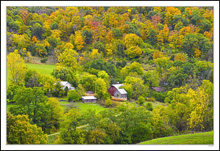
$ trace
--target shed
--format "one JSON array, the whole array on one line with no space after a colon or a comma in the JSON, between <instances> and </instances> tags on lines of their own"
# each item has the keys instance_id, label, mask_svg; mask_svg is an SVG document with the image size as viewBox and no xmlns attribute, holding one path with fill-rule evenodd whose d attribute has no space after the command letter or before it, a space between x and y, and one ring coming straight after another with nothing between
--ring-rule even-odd
<instances>
[{"instance_id":1,"label":"shed","mask_svg":"<svg viewBox=\"0 0 220 151\"><path fill-rule=\"evenodd\" d=\"M162 88L160 87L152 87L152 89L153 89L157 92L161 92L162 90Z\"/></svg>"},{"instance_id":2,"label":"shed","mask_svg":"<svg viewBox=\"0 0 220 151\"><path fill-rule=\"evenodd\" d=\"M87 103L95 103L97 99L96 97L92 96L82 96L82 102Z\"/></svg>"},{"instance_id":3,"label":"shed","mask_svg":"<svg viewBox=\"0 0 220 151\"><path fill-rule=\"evenodd\" d=\"M92 91L88 91L85 93L90 94L94 94L94 92Z\"/></svg>"}]
</instances>

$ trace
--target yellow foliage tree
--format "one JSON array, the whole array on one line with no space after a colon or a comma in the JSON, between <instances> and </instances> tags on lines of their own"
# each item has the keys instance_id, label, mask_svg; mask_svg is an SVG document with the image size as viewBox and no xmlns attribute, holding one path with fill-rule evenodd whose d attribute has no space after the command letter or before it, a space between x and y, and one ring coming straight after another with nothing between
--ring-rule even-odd
<instances>
[{"instance_id":1,"label":"yellow foliage tree","mask_svg":"<svg viewBox=\"0 0 220 151\"><path fill-rule=\"evenodd\" d=\"M209 39L211 39L211 34L207 31L205 31L204 34L204 36L208 38Z\"/></svg>"},{"instance_id":2,"label":"yellow foliage tree","mask_svg":"<svg viewBox=\"0 0 220 151\"><path fill-rule=\"evenodd\" d=\"M28 115L20 115L14 116L10 113L7 113L7 143L10 144L47 144L48 135L47 137L46 133L45 135L41 128L36 126L37 125L31 125L27 116Z\"/></svg>"},{"instance_id":3,"label":"yellow foliage tree","mask_svg":"<svg viewBox=\"0 0 220 151\"><path fill-rule=\"evenodd\" d=\"M156 50L153 54L153 59L161 58L163 56L162 52L161 52L158 50Z\"/></svg>"},{"instance_id":4,"label":"yellow foliage tree","mask_svg":"<svg viewBox=\"0 0 220 151\"><path fill-rule=\"evenodd\" d=\"M74 47L72 43L66 43L66 46L65 44L64 48L69 49L73 49Z\"/></svg>"},{"instance_id":5,"label":"yellow foliage tree","mask_svg":"<svg viewBox=\"0 0 220 151\"><path fill-rule=\"evenodd\" d=\"M133 46L129 47L126 51L125 49L125 53L128 57L132 58L139 57L142 53L142 51L140 47L136 46Z\"/></svg>"},{"instance_id":6,"label":"yellow foliage tree","mask_svg":"<svg viewBox=\"0 0 220 151\"><path fill-rule=\"evenodd\" d=\"M197 58L199 58L201 54L201 51L199 49L195 48L195 55L193 55Z\"/></svg>"},{"instance_id":7,"label":"yellow foliage tree","mask_svg":"<svg viewBox=\"0 0 220 151\"><path fill-rule=\"evenodd\" d=\"M84 44L83 37L81 35L77 35L75 39L75 42L77 50L79 50L79 51L84 47L83 44Z\"/></svg>"},{"instance_id":8,"label":"yellow foliage tree","mask_svg":"<svg viewBox=\"0 0 220 151\"><path fill-rule=\"evenodd\" d=\"M7 57L7 67L9 71L10 79L10 83L14 84L18 84L24 82L24 76L26 72L26 67L25 62L21 57L17 50L16 49L13 53L9 53L9 55Z\"/></svg>"},{"instance_id":9,"label":"yellow foliage tree","mask_svg":"<svg viewBox=\"0 0 220 151\"><path fill-rule=\"evenodd\" d=\"M168 41L169 33L169 27L168 29L167 24L165 24L164 27L164 29L159 32L159 35L157 35L157 41L161 43L163 45Z\"/></svg>"},{"instance_id":10,"label":"yellow foliage tree","mask_svg":"<svg viewBox=\"0 0 220 151\"><path fill-rule=\"evenodd\" d=\"M57 65L67 67L73 70L73 71L79 68L79 66L77 62L78 54L75 50L71 49L65 49L58 57L58 61Z\"/></svg>"},{"instance_id":11,"label":"yellow foliage tree","mask_svg":"<svg viewBox=\"0 0 220 151\"><path fill-rule=\"evenodd\" d=\"M186 61L186 57L184 53L179 53L175 55L174 60L177 61L182 61L182 62Z\"/></svg>"},{"instance_id":12,"label":"yellow foliage tree","mask_svg":"<svg viewBox=\"0 0 220 151\"><path fill-rule=\"evenodd\" d=\"M140 46L143 42L143 41L140 37L135 34L127 34L124 39L125 45L128 50L131 46Z\"/></svg>"}]
</instances>

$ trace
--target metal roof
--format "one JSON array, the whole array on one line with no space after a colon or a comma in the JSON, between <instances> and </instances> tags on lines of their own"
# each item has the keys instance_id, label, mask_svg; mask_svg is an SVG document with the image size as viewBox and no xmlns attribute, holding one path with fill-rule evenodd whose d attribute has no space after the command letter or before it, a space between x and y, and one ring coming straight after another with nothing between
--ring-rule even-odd
<instances>
[{"instance_id":1,"label":"metal roof","mask_svg":"<svg viewBox=\"0 0 220 151\"><path fill-rule=\"evenodd\" d=\"M112 86L113 86L117 89L118 89L122 86L124 85L122 84L112 84Z\"/></svg>"},{"instance_id":2,"label":"metal roof","mask_svg":"<svg viewBox=\"0 0 220 151\"><path fill-rule=\"evenodd\" d=\"M61 85L65 85L70 83L66 81L60 81Z\"/></svg>"},{"instance_id":3,"label":"metal roof","mask_svg":"<svg viewBox=\"0 0 220 151\"><path fill-rule=\"evenodd\" d=\"M153 87L151 88L158 92L162 91L162 88L160 87Z\"/></svg>"},{"instance_id":4,"label":"metal roof","mask_svg":"<svg viewBox=\"0 0 220 151\"><path fill-rule=\"evenodd\" d=\"M96 97L92 96L82 96L82 99L98 99Z\"/></svg>"},{"instance_id":5,"label":"metal roof","mask_svg":"<svg viewBox=\"0 0 220 151\"><path fill-rule=\"evenodd\" d=\"M122 86L124 85L122 84L114 84L111 86L113 86L118 90L120 94L127 94L127 92L123 89L118 89Z\"/></svg>"},{"instance_id":6,"label":"metal roof","mask_svg":"<svg viewBox=\"0 0 220 151\"><path fill-rule=\"evenodd\" d=\"M118 91L122 94L127 94L127 92L123 89L118 89Z\"/></svg>"}]
</instances>

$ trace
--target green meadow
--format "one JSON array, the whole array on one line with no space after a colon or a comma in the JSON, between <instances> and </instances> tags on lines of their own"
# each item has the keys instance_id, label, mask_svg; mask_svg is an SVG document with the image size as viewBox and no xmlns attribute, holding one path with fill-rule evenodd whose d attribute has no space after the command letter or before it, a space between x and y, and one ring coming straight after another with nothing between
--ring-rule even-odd
<instances>
[{"instance_id":1,"label":"green meadow","mask_svg":"<svg viewBox=\"0 0 220 151\"><path fill-rule=\"evenodd\" d=\"M37 64L25 63L28 69L36 70L37 71L42 74L52 75L50 74L52 73L55 68L56 70L56 66L54 65L41 64ZM9 85L9 81L10 77L9 72L7 69L7 86Z\"/></svg>"},{"instance_id":2,"label":"green meadow","mask_svg":"<svg viewBox=\"0 0 220 151\"><path fill-rule=\"evenodd\" d=\"M191 134L187 134L175 136L166 137L162 138L159 138L147 141L139 143L140 144L152 144L150 145L157 144L213 144L213 131L209 131L211 132L197 133Z\"/></svg>"}]
</instances>

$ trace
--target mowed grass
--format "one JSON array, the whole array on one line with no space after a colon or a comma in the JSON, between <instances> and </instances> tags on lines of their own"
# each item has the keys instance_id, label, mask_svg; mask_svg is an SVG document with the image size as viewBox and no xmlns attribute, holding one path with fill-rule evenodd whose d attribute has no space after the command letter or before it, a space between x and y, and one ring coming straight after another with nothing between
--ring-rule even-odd
<instances>
[{"instance_id":1,"label":"mowed grass","mask_svg":"<svg viewBox=\"0 0 220 151\"><path fill-rule=\"evenodd\" d=\"M50 74L52 73L55 68L56 70L56 66L54 65L39 64L36 64L26 63L28 69L32 69L37 71L42 74L52 75Z\"/></svg>"},{"instance_id":2,"label":"mowed grass","mask_svg":"<svg viewBox=\"0 0 220 151\"><path fill-rule=\"evenodd\" d=\"M41 74L51 75L51 73L52 73L55 68L56 70L56 66L54 65L39 64L24 63L26 64L28 69L30 69L35 70ZM10 77L8 69L7 70L7 86L9 86L9 81Z\"/></svg>"},{"instance_id":3,"label":"mowed grass","mask_svg":"<svg viewBox=\"0 0 220 151\"><path fill-rule=\"evenodd\" d=\"M159 138L143 142L139 143L140 144L213 144L213 131L209 131L211 132L198 133L192 134L187 134L175 136L166 137L162 138Z\"/></svg>"},{"instance_id":4,"label":"mowed grass","mask_svg":"<svg viewBox=\"0 0 220 151\"><path fill-rule=\"evenodd\" d=\"M89 109L97 111L95 112L98 113L102 111L107 109L108 108L103 108L105 107L98 105L100 104L94 103L87 103L79 102L75 102L61 101L63 102L59 102L61 106L62 106L64 110L67 108L67 105L73 105L78 108L79 108L81 113L85 112ZM60 101L60 98L59 99Z\"/></svg>"}]
</instances>

